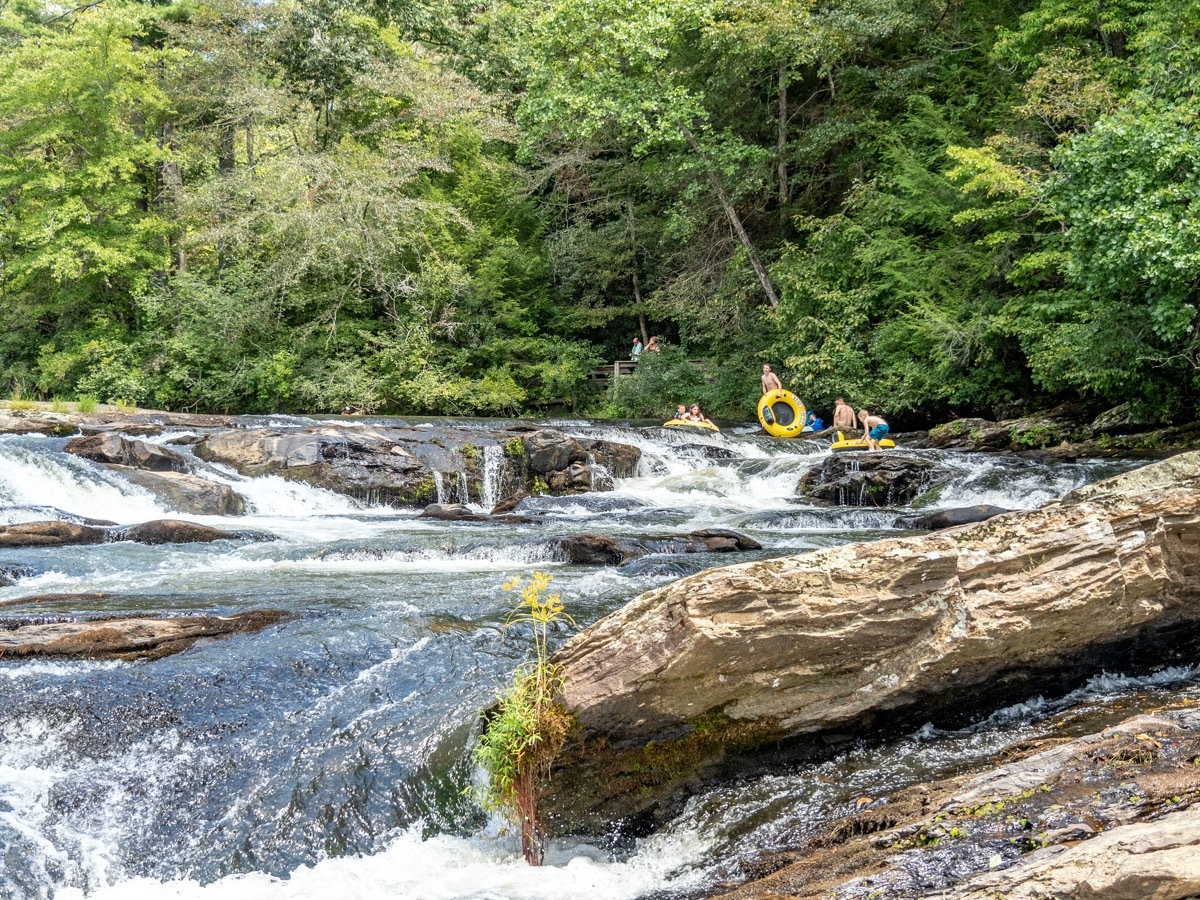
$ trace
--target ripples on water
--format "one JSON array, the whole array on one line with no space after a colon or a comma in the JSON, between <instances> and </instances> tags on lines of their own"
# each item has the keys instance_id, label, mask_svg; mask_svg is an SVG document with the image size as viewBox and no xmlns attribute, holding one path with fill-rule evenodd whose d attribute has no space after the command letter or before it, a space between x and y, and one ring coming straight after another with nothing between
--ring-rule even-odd
<instances>
[{"instance_id":1,"label":"ripples on water","mask_svg":"<svg viewBox=\"0 0 1200 900\"><path fill-rule=\"evenodd\" d=\"M558 841L541 871L525 867L512 841L461 795L473 775L466 761L478 713L524 655L520 634L501 634L510 598L497 590L508 575L549 567L575 618L585 626L651 587L734 557L650 557L618 570L564 566L548 548L548 538L568 533L677 534L712 525L739 528L765 545L758 558L889 535L895 510L809 508L794 498L799 479L825 453L819 447L734 434L696 435L572 422L560 427L641 447L639 472L606 494L527 501L540 524L475 527L418 520L413 512L363 507L345 497L270 476L250 479L196 460L199 473L230 484L250 501L250 515L238 519L188 518L274 533L278 542L154 547L131 544L0 552L0 564L30 567L34 574L0 591L0 601L29 594L105 592L105 609L222 615L273 606L295 617L260 634L210 643L153 663L0 662L0 897L443 898L690 897L737 874L746 854L786 845L847 810L847 803L984 761L1065 707L1132 692L1194 690L1194 671L1171 673L1167 683L1099 681L1068 700L1034 698L1024 707L992 714L985 727L950 733L933 730L704 794L658 834L611 852L589 842ZM170 515L151 495L98 466L62 453L61 439L0 437L0 523L76 515L130 523ZM1035 465L1008 459L927 453L955 471L944 505L1033 506L1122 467L1111 464ZM39 607L46 615L88 613L85 601ZM273 428L302 423L272 417Z\"/></svg>"}]
</instances>

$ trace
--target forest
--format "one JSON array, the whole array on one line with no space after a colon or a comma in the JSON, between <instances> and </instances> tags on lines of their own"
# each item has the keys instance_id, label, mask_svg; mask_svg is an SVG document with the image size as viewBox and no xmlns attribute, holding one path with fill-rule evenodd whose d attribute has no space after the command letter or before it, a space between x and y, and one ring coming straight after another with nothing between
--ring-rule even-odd
<instances>
[{"instance_id":1,"label":"forest","mask_svg":"<svg viewBox=\"0 0 1200 900\"><path fill-rule=\"evenodd\" d=\"M769 362L810 406L828 410L837 394L913 423L967 415L994 417L1076 399L1125 404L1152 423L1196 418L1200 376L1197 309L1200 242L1200 3L1186 0L181 0L177 2L0 0L0 396L49 400L83 397L173 410L511 415L563 411L605 417L661 416L686 399L729 418L752 415L761 364ZM666 345L630 376L597 388L587 374L653 333Z\"/></svg>"}]
</instances>

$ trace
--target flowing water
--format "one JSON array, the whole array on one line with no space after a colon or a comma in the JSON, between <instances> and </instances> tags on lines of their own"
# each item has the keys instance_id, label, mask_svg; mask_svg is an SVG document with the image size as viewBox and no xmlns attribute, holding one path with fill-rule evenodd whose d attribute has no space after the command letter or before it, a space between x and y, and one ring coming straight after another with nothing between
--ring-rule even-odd
<instances>
[{"instance_id":1,"label":"flowing water","mask_svg":"<svg viewBox=\"0 0 1200 900\"><path fill-rule=\"evenodd\" d=\"M248 516L188 519L275 534L279 540L157 546L130 544L0 551L0 566L20 566L28 575L0 592L0 601L31 594L104 592L104 611L227 615L260 607L287 610L290 619L261 633L202 644L170 658L142 663L0 660L0 897L407 898L684 898L736 877L746 856L789 844L870 796L985 761L1068 706L1111 706L1127 696L1196 691L1196 670L1172 670L1134 681L1100 677L1070 698L1039 698L1007 711L981 710L979 725L954 733L934 729L702 794L662 831L641 839L557 840L540 871L523 865L513 839L463 795L475 777L468 758L478 716L528 649L527 635L502 630L511 598L498 589L509 576L546 568L582 627L646 590L706 567L899 534L892 526L896 510L809 507L795 496L799 478L827 452L811 444L774 441L749 434L690 434L562 421L555 428L637 445L644 452L639 471L602 494L528 500L523 510L544 517L537 524L473 525L435 522L270 476L251 478L194 459L197 473L229 483L250 502ZM0 436L0 523L81 516L135 522L178 515L104 468L64 453L60 438ZM1034 464L1013 459L928 452L953 476L931 508L987 503L1013 508L1034 506L1129 465L1120 463ZM735 527L763 543L764 550L737 556L651 556L618 570L569 566L554 557L550 538L568 533L678 534L709 526ZM482 497L468 496L465 477L442 473L439 498L488 507L497 499L500 458L484 452ZM39 604L39 617L87 616L88 600ZM0 627L19 613L0 607ZM274 428L313 421L273 419Z\"/></svg>"}]
</instances>

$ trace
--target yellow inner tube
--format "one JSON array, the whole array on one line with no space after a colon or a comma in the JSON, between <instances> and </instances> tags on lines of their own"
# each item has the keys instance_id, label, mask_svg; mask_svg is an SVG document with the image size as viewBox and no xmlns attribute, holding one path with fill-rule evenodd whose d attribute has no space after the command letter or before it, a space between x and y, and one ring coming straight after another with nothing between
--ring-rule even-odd
<instances>
[{"instance_id":1,"label":"yellow inner tube","mask_svg":"<svg viewBox=\"0 0 1200 900\"><path fill-rule=\"evenodd\" d=\"M720 430L715 424L686 420L672 419L664 422L664 426L668 426L672 427L683 426L711 430L719 432Z\"/></svg>"},{"instance_id":2,"label":"yellow inner tube","mask_svg":"<svg viewBox=\"0 0 1200 900\"><path fill-rule=\"evenodd\" d=\"M866 440L862 438L846 439L840 430L837 434L837 439L832 443L831 448L834 452L857 451L868 450L869 446ZM895 443L891 440L886 438L877 442L880 448L895 448Z\"/></svg>"},{"instance_id":3,"label":"yellow inner tube","mask_svg":"<svg viewBox=\"0 0 1200 900\"><path fill-rule=\"evenodd\" d=\"M763 395L758 402L757 411L759 421L766 432L771 435L784 438L792 438L801 434L805 427L806 409L796 396L785 390L776 390Z\"/></svg>"}]
</instances>

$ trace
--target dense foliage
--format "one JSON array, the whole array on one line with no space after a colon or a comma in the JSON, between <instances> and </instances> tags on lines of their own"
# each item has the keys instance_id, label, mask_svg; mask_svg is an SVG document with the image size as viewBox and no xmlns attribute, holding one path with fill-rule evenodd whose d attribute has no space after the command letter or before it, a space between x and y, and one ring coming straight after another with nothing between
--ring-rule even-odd
<instances>
[{"instance_id":1,"label":"dense foliage","mask_svg":"<svg viewBox=\"0 0 1200 900\"><path fill-rule=\"evenodd\" d=\"M1157 420L1195 416L1200 375L1196 306L1200 257L1198 105L1200 5L1192 0L517 0L462 4L455 0L180 0L170 3L103 0L73 9L31 0L0 3L0 393L109 399L200 410L363 410L503 414L560 406L613 415L660 415L681 401L700 400L713 413L744 416L754 407L758 366L770 361L811 406L828 409L835 394L911 420L1001 412L1079 397L1136 404ZM603 395L588 387L587 372L656 332L669 350Z\"/></svg>"}]
</instances>

